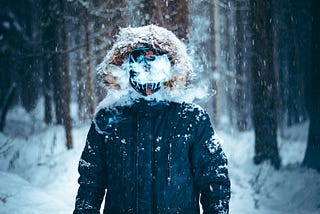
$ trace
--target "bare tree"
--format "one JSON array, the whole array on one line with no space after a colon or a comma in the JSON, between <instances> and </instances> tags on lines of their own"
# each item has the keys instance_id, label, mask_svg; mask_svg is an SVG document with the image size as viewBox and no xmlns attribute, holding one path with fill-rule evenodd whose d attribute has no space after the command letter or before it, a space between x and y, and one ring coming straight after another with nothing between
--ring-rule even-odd
<instances>
[{"instance_id":1,"label":"bare tree","mask_svg":"<svg viewBox=\"0 0 320 214\"><path fill-rule=\"evenodd\" d=\"M86 38L88 37L83 22L84 20L85 24L88 18L86 12L86 8L79 4L73 4L73 8L77 13L73 14L74 20L74 26L77 27L77 31L75 33L75 45L80 45L79 49L75 53L75 58L74 65L76 80L75 87L77 96L78 112L78 117L80 121L84 121L93 115L88 114L88 105L90 105L86 100L86 98L89 94L87 90L86 82L87 78L86 77L89 71L86 65L90 64L92 63L86 63L85 52L90 48Z\"/></svg>"},{"instance_id":2,"label":"bare tree","mask_svg":"<svg viewBox=\"0 0 320 214\"><path fill-rule=\"evenodd\" d=\"M319 1L313 0L312 3L312 59L311 57L312 63L311 70L308 76L307 80L308 84L307 93L307 104L310 120L308 139L306 153L303 161L303 165L312 168L316 169L320 172L320 119L320 86L319 84L320 62L319 63L320 55L320 5Z\"/></svg>"},{"instance_id":3,"label":"bare tree","mask_svg":"<svg viewBox=\"0 0 320 214\"><path fill-rule=\"evenodd\" d=\"M71 149L73 146L71 130L72 130L72 121L70 113L71 93L71 85L70 78L68 62L69 63L67 48L68 49L66 34L67 36L65 16L66 18L66 1L64 0L54 1L53 4L54 12L56 16L53 20L54 33L55 51L53 63L53 70L52 77L53 75L54 98L55 108L57 123L63 125L65 129L66 137L66 145L68 149Z\"/></svg>"},{"instance_id":4,"label":"bare tree","mask_svg":"<svg viewBox=\"0 0 320 214\"><path fill-rule=\"evenodd\" d=\"M252 79L251 83L252 91L253 117L253 122L255 134L255 150L254 163L259 164L266 160L270 160L272 165L277 169L281 166L277 142L277 125L276 94L276 89L277 85L275 79L275 73L273 61L273 44L272 40L273 36L272 11L272 0L250 0L250 7L252 11L253 19L252 31L253 35L252 40L254 52L252 56Z\"/></svg>"},{"instance_id":5,"label":"bare tree","mask_svg":"<svg viewBox=\"0 0 320 214\"><path fill-rule=\"evenodd\" d=\"M220 125L221 121L222 123L221 118L230 118L229 112L230 114L229 108L225 108L228 104L228 87L227 83L230 76L227 70L228 66L227 58L227 54L229 39L229 28L227 19L229 18L230 11L227 5L226 1L214 1L213 8L214 16L211 18L214 26L211 37L215 38L214 43L215 59L213 67L214 68L212 76L213 76L212 81L213 88L216 90L216 95L214 98L213 106L214 116L213 118L216 125Z\"/></svg>"},{"instance_id":6,"label":"bare tree","mask_svg":"<svg viewBox=\"0 0 320 214\"><path fill-rule=\"evenodd\" d=\"M250 113L251 109L250 100L250 91L248 86L249 84L250 76L248 71L250 70L250 56L249 58L251 37L250 28L250 13L249 0L237 0L236 3L236 37L235 41L236 55L236 72L235 95L235 109L236 125L238 130L241 131L247 130L249 127Z\"/></svg>"},{"instance_id":7,"label":"bare tree","mask_svg":"<svg viewBox=\"0 0 320 214\"><path fill-rule=\"evenodd\" d=\"M41 40L43 48L42 55L43 66L42 70L43 74L42 73L44 83L43 86L43 93L45 105L44 108L45 111L44 120L46 124L51 124L53 120L53 90L52 78L53 68L53 63L54 45L54 41L52 37L54 34L54 28L52 20L54 16L53 9L51 3L45 2L42 1L40 6L41 16L40 14L41 22Z\"/></svg>"},{"instance_id":8,"label":"bare tree","mask_svg":"<svg viewBox=\"0 0 320 214\"><path fill-rule=\"evenodd\" d=\"M4 129L6 116L10 105L13 99L14 93L16 87L16 83L14 82L11 86L7 93L7 94L4 95L2 104L0 110L0 132L4 131L2 130Z\"/></svg>"},{"instance_id":9,"label":"bare tree","mask_svg":"<svg viewBox=\"0 0 320 214\"><path fill-rule=\"evenodd\" d=\"M87 94L87 95L85 100L87 104L82 103L87 107L89 115L89 118L93 119L94 111L94 105L95 107L94 98L94 90L92 76L93 76L92 67L92 59L90 51L91 51L90 45L90 41L89 37L90 33L89 18L89 14L87 9L85 9L84 12L84 17L85 37L85 68L86 74L85 72L84 77L86 77L85 85L86 91L88 93L82 93L84 94L82 95Z\"/></svg>"}]
</instances>

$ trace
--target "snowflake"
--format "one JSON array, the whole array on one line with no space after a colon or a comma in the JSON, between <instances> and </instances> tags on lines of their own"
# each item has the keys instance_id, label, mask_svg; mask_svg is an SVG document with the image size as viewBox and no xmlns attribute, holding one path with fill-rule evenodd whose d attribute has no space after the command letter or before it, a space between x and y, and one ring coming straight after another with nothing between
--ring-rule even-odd
<instances>
[{"instance_id":1,"label":"snowflake","mask_svg":"<svg viewBox=\"0 0 320 214\"><path fill-rule=\"evenodd\" d=\"M161 148L159 145L155 150L155 152L159 152Z\"/></svg>"},{"instance_id":2,"label":"snowflake","mask_svg":"<svg viewBox=\"0 0 320 214\"><path fill-rule=\"evenodd\" d=\"M211 154L215 153L218 149L219 148L222 141L222 140L215 132L210 139L210 140L205 141L205 143Z\"/></svg>"},{"instance_id":3,"label":"snowflake","mask_svg":"<svg viewBox=\"0 0 320 214\"><path fill-rule=\"evenodd\" d=\"M89 168L91 167L91 163L88 162L81 158L79 162L80 167L84 167Z\"/></svg>"}]
</instances>

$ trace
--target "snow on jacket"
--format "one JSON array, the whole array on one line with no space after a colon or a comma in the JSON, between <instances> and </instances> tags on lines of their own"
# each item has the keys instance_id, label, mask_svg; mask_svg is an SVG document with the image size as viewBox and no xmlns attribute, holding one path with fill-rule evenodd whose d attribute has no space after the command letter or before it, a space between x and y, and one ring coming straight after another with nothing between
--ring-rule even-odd
<instances>
[{"instance_id":1,"label":"snow on jacket","mask_svg":"<svg viewBox=\"0 0 320 214\"><path fill-rule=\"evenodd\" d=\"M101 203L105 195L104 213L135 213L139 214L150 213L199 213L199 196L205 214L210 213L228 213L230 194L230 181L228 176L227 159L220 146L219 141L212 127L207 113L198 106L189 103L195 98L200 98L206 95L206 91L188 84L194 75L190 58L183 43L176 38L174 34L160 27L150 25L145 27L133 28L125 28L121 30L114 45L98 68L98 73L102 83L106 87L108 92L105 99L100 103L96 111L95 117L88 134L85 146L79 164L79 186L74 214L85 213L99 213ZM128 83L129 76L123 66L127 60L129 53L135 48L146 44L155 48L159 48L170 54L172 61L172 74L171 79L164 89L144 98L136 92Z\"/></svg>"},{"instance_id":2,"label":"snow on jacket","mask_svg":"<svg viewBox=\"0 0 320 214\"><path fill-rule=\"evenodd\" d=\"M201 192L201 201L204 213L227 213L230 194L230 182L228 176L226 157L210 124L210 119L204 111L195 105L170 102L165 102L146 101L142 99L132 105L100 110L96 116L95 124L90 129L84 150L80 160L79 169L80 176L79 181L80 186L76 202L76 209L74 213L99 213L101 203L106 188L107 190L104 213L192 213L199 213L199 196Z\"/></svg>"}]
</instances>

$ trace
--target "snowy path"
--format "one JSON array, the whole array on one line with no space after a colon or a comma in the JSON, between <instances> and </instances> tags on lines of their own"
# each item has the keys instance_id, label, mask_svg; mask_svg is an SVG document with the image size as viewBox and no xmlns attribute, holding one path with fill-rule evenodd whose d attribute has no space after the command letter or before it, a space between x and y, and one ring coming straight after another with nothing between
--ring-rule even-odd
<instances>
[{"instance_id":1,"label":"snowy path","mask_svg":"<svg viewBox=\"0 0 320 214\"><path fill-rule=\"evenodd\" d=\"M266 163L256 167L252 162L254 151L254 133L250 132L239 134L227 134L222 132L221 136L225 141L223 146L229 158L229 167L232 186L232 198L230 206L230 213L253 214L313 214L320 213L320 175L313 170L303 169L299 165L303 159L306 145L306 132L307 124L287 130L285 140L279 138L278 140L283 166L279 171L274 170L270 165Z\"/></svg>"},{"instance_id":2,"label":"snowy path","mask_svg":"<svg viewBox=\"0 0 320 214\"><path fill-rule=\"evenodd\" d=\"M68 152L62 142L64 138L62 127L53 127L36 134L28 136L5 135L0 133L0 214L45 213L72 213L77 187L77 165L89 126L87 125L80 128L75 128L73 133L75 148ZM304 134L307 126L303 126L287 131L286 140L279 139L280 148L284 166L280 171L276 171L267 164L256 166L252 165L253 147L253 132L239 134L222 132L218 132L224 140L223 146L229 158L230 173L232 184L232 199L230 205L230 213L234 214L313 214L320 213L320 175L314 171L303 169L298 166L304 156L306 134Z\"/></svg>"},{"instance_id":3,"label":"snowy path","mask_svg":"<svg viewBox=\"0 0 320 214\"><path fill-rule=\"evenodd\" d=\"M29 182L14 174L8 173L0 172L0 198L1 204L0 213L8 213L12 214L19 213L29 213L40 214L47 213L45 214L71 213L70 207L69 207L64 203L60 200L58 200L48 194L43 190L39 188L33 187Z\"/></svg>"},{"instance_id":4,"label":"snowy path","mask_svg":"<svg viewBox=\"0 0 320 214\"><path fill-rule=\"evenodd\" d=\"M0 169L0 214L23 213L72 213L76 192L78 187L77 180L78 176L77 167L87 132L89 127L84 127L75 129L73 133L75 148L69 151L65 149L65 145L62 144L64 138L63 134L64 132L62 127L54 127L39 134L35 134L26 138L26 137L3 136L0 132L0 160L1 164Z\"/></svg>"}]
</instances>

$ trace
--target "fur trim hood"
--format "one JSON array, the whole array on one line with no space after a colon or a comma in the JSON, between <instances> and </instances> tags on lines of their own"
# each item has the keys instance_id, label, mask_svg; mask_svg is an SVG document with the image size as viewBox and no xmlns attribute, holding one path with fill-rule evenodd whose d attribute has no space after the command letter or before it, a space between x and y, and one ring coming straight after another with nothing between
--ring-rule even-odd
<instances>
[{"instance_id":1,"label":"fur trim hood","mask_svg":"<svg viewBox=\"0 0 320 214\"><path fill-rule=\"evenodd\" d=\"M102 63L98 67L98 74L103 84L108 88L113 88L120 89L121 85L117 81L117 77L119 74L114 73L114 66L120 67L128 58L128 54L134 49L145 45L154 48L160 49L169 54L172 59L172 78L170 87L174 87L176 86L180 87L187 82L187 78L191 75L193 70L191 60L187 52L185 45L171 32L164 28L153 25L148 25L148 26L133 28L122 28L119 33L114 44L111 49L107 54ZM180 81L178 85L173 83Z\"/></svg>"},{"instance_id":2,"label":"fur trim hood","mask_svg":"<svg viewBox=\"0 0 320 214\"><path fill-rule=\"evenodd\" d=\"M152 25L147 26L122 28L116 38L116 40L111 49L107 54L102 62L97 69L99 82L107 89L108 93L106 98L109 96L108 100L117 100L126 95L130 95L129 99L137 95L129 84L129 75L122 66L128 59L128 55L134 49L142 46L146 46L158 49L160 49L169 55L171 59L170 80L165 83L165 89L163 90L165 94L161 94L158 92L153 95L147 97L147 100L151 98L165 100L181 96L177 91L182 91L186 89L188 84L193 77L193 71L191 57L188 55L186 46L170 31L158 26Z\"/></svg>"}]
</instances>

